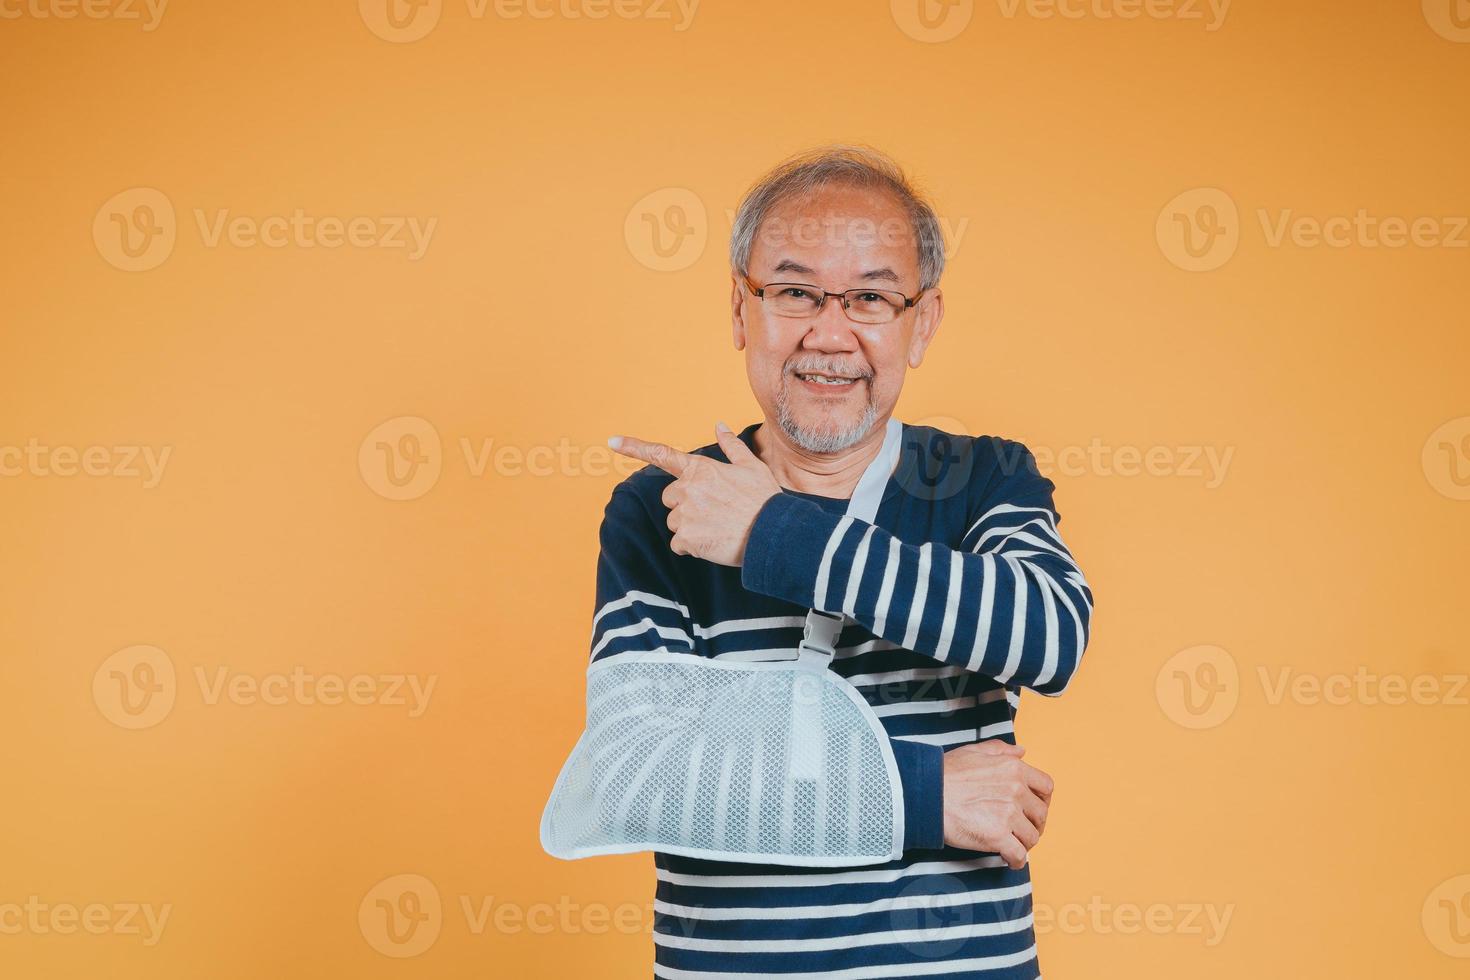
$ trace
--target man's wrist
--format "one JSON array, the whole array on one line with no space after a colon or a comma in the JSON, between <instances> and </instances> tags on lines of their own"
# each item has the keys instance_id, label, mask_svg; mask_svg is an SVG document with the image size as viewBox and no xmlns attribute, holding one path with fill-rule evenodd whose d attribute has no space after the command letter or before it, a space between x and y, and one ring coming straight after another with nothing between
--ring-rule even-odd
<instances>
[{"instance_id":1,"label":"man's wrist","mask_svg":"<svg viewBox=\"0 0 1470 980\"><path fill-rule=\"evenodd\" d=\"M904 850L942 848L944 843L943 798L943 772L944 750L938 746L892 738L890 742L900 775L905 812L904 835Z\"/></svg>"},{"instance_id":2,"label":"man's wrist","mask_svg":"<svg viewBox=\"0 0 1470 980\"><path fill-rule=\"evenodd\" d=\"M806 606L815 605L814 588L823 551L840 518L827 512L814 503L783 491L773 495L763 504L751 526L742 563L741 579L745 589Z\"/></svg>"}]
</instances>

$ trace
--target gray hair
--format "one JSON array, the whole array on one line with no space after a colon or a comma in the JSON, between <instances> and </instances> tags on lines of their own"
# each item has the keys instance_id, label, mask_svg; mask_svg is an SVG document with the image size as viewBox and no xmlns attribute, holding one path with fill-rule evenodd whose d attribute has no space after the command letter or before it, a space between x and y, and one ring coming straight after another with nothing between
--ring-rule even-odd
<instances>
[{"instance_id":1,"label":"gray hair","mask_svg":"<svg viewBox=\"0 0 1470 980\"><path fill-rule=\"evenodd\" d=\"M921 196L899 166L884 154L867 147L836 145L811 150L788 159L766 174L745 194L734 219L729 253L734 270L746 275L755 237L771 210L782 201L803 197L831 184L873 188L893 194L905 208L917 243L921 291L937 285L945 266L945 251L940 225L931 204Z\"/></svg>"}]
</instances>

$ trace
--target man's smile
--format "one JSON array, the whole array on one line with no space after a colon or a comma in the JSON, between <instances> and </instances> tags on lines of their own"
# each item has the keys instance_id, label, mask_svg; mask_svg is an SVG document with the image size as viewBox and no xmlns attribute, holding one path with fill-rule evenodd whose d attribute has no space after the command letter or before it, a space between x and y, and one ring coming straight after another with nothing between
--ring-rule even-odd
<instances>
[{"instance_id":1,"label":"man's smile","mask_svg":"<svg viewBox=\"0 0 1470 980\"><path fill-rule=\"evenodd\" d=\"M802 383L803 388L823 395L842 394L855 390L859 382L865 380L863 376L845 375L816 371L793 372Z\"/></svg>"}]
</instances>

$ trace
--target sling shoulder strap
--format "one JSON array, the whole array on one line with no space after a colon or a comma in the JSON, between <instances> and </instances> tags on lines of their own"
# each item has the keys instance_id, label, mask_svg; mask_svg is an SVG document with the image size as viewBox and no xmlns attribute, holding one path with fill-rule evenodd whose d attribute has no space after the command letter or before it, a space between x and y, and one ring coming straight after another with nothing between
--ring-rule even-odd
<instances>
[{"instance_id":1,"label":"sling shoulder strap","mask_svg":"<svg viewBox=\"0 0 1470 980\"><path fill-rule=\"evenodd\" d=\"M891 416L886 424L883 443L878 454L866 468L850 499L845 514L859 520L873 524L886 487L902 448L902 422ZM814 669L826 669L835 654L836 642L848 620L841 614L811 608L806 615L803 637L798 647L798 658Z\"/></svg>"}]
</instances>

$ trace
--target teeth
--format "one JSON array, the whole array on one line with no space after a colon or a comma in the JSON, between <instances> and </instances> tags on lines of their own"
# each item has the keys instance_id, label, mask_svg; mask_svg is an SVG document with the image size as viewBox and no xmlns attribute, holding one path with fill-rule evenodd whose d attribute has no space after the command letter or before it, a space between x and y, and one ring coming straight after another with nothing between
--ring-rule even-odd
<instances>
[{"instance_id":1,"label":"teeth","mask_svg":"<svg viewBox=\"0 0 1470 980\"><path fill-rule=\"evenodd\" d=\"M849 383L854 379L848 378L833 378L817 375L798 375L805 380L823 384L828 384L837 385Z\"/></svg>"}]
</instances>

